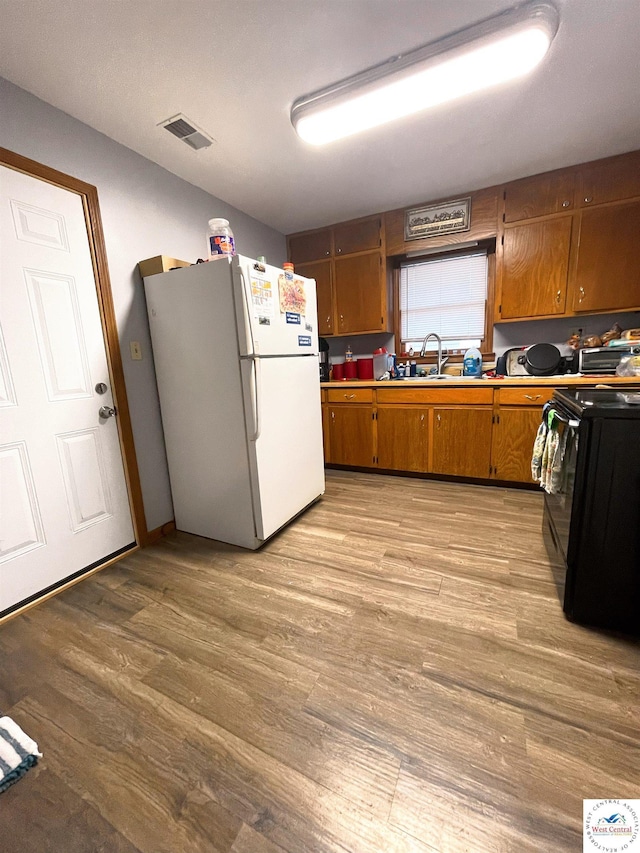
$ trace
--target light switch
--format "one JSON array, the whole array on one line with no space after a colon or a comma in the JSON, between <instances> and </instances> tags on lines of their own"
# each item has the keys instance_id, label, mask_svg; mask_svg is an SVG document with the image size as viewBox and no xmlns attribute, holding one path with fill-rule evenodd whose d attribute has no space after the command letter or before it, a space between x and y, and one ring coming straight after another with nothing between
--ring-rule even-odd
<instances>
[{"instance_id":1,"label":"light switch","mask_svg":"<svg viewBox=\"0 0 640 853\"><path fill-rule=\"evenodd\" d=\"M130 346L131 360L142 360L142 352L141 347L139 342L135 341L131 341Z\"/></svg>"}]
</instances>

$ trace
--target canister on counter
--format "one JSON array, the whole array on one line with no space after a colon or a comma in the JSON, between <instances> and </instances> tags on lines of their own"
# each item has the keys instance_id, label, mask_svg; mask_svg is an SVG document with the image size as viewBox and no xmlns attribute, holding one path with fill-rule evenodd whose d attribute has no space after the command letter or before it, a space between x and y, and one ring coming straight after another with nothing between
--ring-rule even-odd
<instances>
[{"instance_id":1,"label":"canister on counter","mask_svg":"<svg viewBox=\"0 0 640 853\"><path fill-rule=\"evenodd\" d=\"M370 380L374 378L373 358L358 358L356 363L357 367L357 378L360 380Z\"/></svg>"},{"instance_id":2,"label":"canister on counter","mask_svg":"<svg viewBox=\"0 0 640 853\"><path fill-rule=\"evenodd\" d=\"M345 361L344 366L344 375L345 379L350 380L357 379L357 363L354 361Z\"/></svg>"}]
</instances>

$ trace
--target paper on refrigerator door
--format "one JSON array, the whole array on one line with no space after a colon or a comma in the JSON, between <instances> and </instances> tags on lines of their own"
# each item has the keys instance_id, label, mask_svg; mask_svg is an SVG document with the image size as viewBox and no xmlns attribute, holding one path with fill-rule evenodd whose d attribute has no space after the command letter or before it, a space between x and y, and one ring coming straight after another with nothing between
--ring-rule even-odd
<instances>
[{"instance_id":1,"label":"paper on refrigerator door","mask_svg":"<svg viewBox=\"0 0 640 853\"><path fill-rule=\"evenodd\" d=\"M306 315L306 302L305 281L299 278L287 279L286 275L281 273L278 280L280 312L283 314L292 313L302 315Z\"/></svg>"},{"instance_id":2,"label":"paper on refrigerator door","mask_svg":"<svg viewBox=\"0 0 640 853\"><path fill-rule=\"evenodd\" d=\"M250 281L252 308L253 315L261 325L269 325L274 315L274 285L267 275L251 272Z\"/></svg>"}]
</instances>

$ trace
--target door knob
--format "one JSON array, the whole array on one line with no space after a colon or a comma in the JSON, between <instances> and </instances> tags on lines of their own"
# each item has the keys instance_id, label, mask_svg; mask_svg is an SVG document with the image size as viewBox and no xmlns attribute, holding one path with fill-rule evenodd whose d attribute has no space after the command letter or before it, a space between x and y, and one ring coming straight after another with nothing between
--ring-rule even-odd
<instances>
[{"instance_id":1,"label":"door knob","mask_svg":"<svg viewBox=\"0 0 640 853\"><path fill-rule=\"evenodd\" d=\"M102 406L99 410L99 416L104 419L116 416L116 410L114 407L106 406Z\"/></svg>"}]
</instances>

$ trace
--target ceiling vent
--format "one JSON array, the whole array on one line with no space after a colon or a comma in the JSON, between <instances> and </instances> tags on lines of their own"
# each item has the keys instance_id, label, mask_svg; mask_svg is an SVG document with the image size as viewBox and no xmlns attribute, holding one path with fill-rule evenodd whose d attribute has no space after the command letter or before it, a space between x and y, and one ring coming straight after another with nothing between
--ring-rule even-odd
<instances>
[{"instance_id":1,"label":"ceiling vent","mask_svg":"<svg viewBox=\"0 0 640 853\"><path fill-rule=\"evenodd\" d=\"M182 114L178 114L160 123L159 126L163 127L194 150L197 150L208 147L212 144L213 140L201 130L197 128L193 122Z\"/></svg>"}]
</instances>

